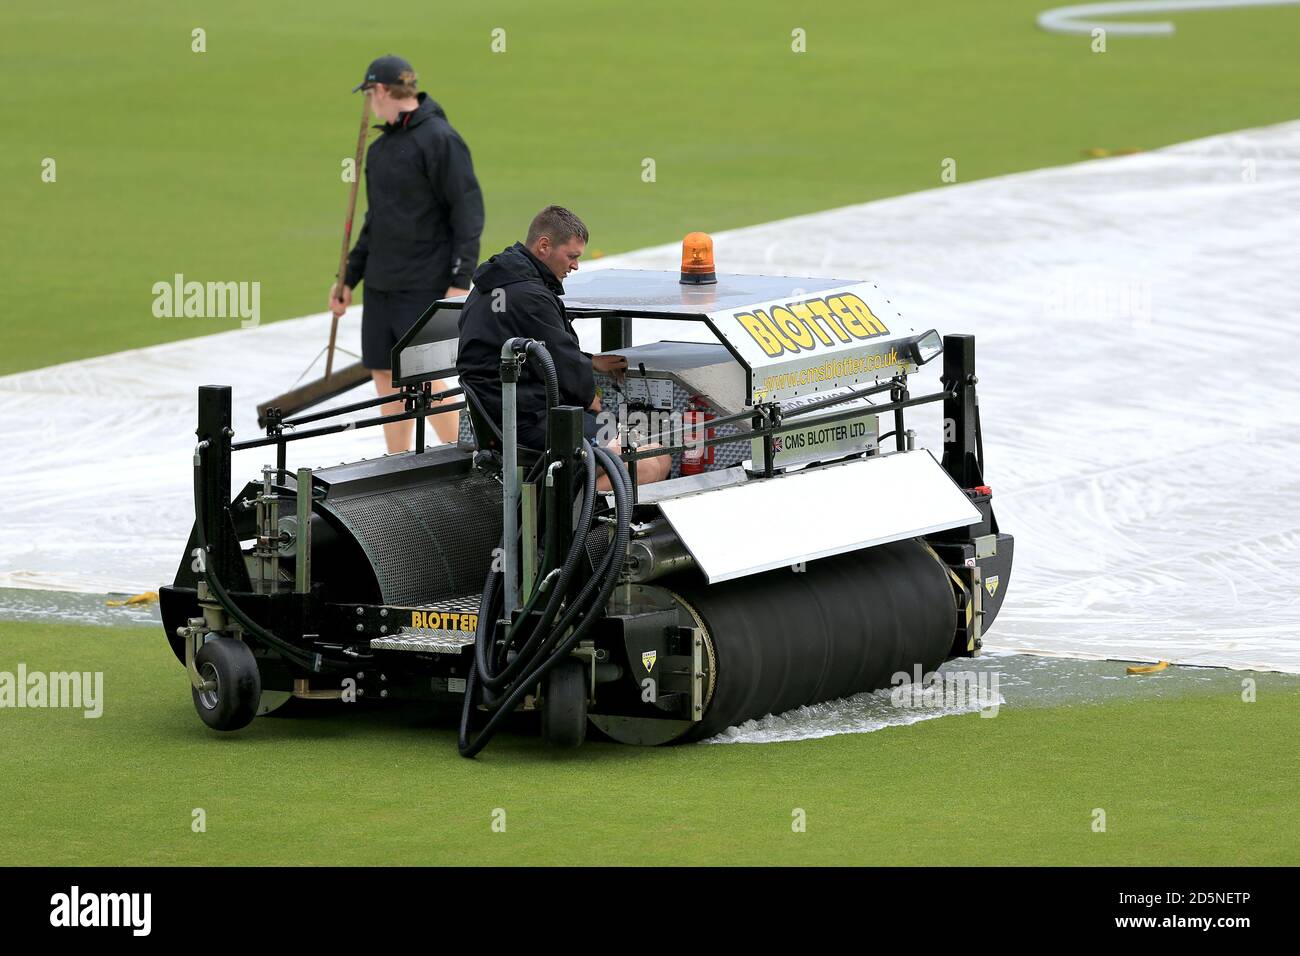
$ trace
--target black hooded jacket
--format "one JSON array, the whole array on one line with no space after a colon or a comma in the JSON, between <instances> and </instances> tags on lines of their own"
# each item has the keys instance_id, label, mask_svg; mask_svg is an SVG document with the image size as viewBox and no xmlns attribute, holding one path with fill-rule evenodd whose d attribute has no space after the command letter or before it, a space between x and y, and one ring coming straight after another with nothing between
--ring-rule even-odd
<instances>
[{"instance_id":1,"label":"black hooded jacket","mask_svg":"<svg viewBox=\"0 0 1300 956\"><path fill-rule=\"evenodd\" d=\"M457 367L461 383L471 388L489 414L500 424L501 416L500 354L503 343L516 335L544 342L556 366L561 404L590 407L595 391L591 355L580 350L578 337L568 319L560 296L565 292L559 279L521 243L516 243L482 264L473 276L473 287L460 314ZM540 371L527 362L517 385L517 417L520 445L537 449L544 447L546 407L545 387Z\"/></svg>"},{"instance_id":2,"label":"black hooded jacket","mask_svg":"<svg viewBox=\"0 0 1300 956\"><path fill-rule=\"evenodd\" d=\"M345 283L353 288L364 279L368 287L386 291L431 290L440 295L449 287L467 288L478 257L484 214L482 195L465 142L451 126L442 108L424 92L418 93L419 107L402 115L396 123L379 126L384 132L368 149L365 170L368 209L359 237L348 259Z\"/></svg>"}]
</instances>

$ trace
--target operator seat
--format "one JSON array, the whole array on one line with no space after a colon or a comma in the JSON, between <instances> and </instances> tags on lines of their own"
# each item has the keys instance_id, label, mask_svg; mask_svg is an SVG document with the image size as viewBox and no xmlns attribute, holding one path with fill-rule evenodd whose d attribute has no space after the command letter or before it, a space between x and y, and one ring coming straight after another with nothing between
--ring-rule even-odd
<instances>
[{"instance_id":1,"label":"operator seat","mask_svg":"<svg viewBox=\"0 0 1300 956\"><path fill-rule=\"evenodd\" d=\"M483 406L480 400L471 387L462 380L461 384L478 453L475 457L476 464L479 464L479 455L485 455L495 460L494 469L499 471L502 466L503 437L501 429ZM543 457L543 451L519 445L517 449L518 463L526 469L530 469Z\"/></svg>"}]
</instances>

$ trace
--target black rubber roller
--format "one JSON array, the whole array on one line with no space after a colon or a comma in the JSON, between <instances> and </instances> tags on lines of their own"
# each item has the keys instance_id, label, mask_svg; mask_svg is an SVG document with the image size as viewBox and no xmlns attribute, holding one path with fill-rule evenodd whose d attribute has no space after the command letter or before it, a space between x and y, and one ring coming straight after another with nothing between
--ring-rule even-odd
<instances>
[{"instance_id":1,"label":"black rubber roller","mask_svg":"<svg viewBox=\"0 0 1300 956\"><path fill-rule=\"evenodd\" d=\"M956 621L956 600L945 569L919 541L913 539L807 563L803 572L785 568L721 584L683 586L675 580L662 582L697 610L711 638L716 657L716 685L704 717L686 739L701 739L753 718L890 686L893 674L920 666L927 672L945 661L952 644Z\"/></svg>"}]
</instances>

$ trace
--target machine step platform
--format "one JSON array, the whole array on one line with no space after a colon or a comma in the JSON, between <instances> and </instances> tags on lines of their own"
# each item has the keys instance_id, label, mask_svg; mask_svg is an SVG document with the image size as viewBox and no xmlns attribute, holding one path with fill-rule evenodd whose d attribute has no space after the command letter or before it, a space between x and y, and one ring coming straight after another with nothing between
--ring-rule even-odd
<instances>
[{"instance_id":1,"label":"machine step platform","mask_svg":"<svg viewBox=\"0 0 1300 956\"><path fill-rule=\"evenodd\" d=\"M474 644L475 636L473 629L433 627L404 626L398 633L370 639L371 649L425 653L440 653L459 654L463 648ZM475 615L478 609L479 595L470 594L415 607L410 610L425 612L430 621L464 620L466 616Z\"/></svg>"},{"instance_id":2,"label":"machine step platform","mask_svg":"<svg viewBox=\"0 0 1300 956\"><path fill-rule=\"evenodd\" d=\"M400 634L375 638L370 641L370 647L374 649L428 653L459 653L463 648L474 644L474 634L460 631L439 630L416 633L404 632Z\"/></svg>"}]
</instances>

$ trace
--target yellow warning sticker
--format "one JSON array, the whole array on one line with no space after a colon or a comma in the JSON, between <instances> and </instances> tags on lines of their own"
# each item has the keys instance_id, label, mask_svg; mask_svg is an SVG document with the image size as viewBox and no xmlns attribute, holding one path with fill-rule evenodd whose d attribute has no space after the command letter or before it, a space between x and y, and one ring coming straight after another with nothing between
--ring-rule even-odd
<instances>
[{"instance_id":1,"label":"yellow warning sticker","mask_svg":"<svg viewBox=\"0 0 1300 956\"><path fill-rule=\"evenodd\" d=\"M648 673L652 670L657 660L657 652L656 650L642 652L641 657L643 665Z\"/></svg>"},{"instance_id":2,"label":"yellow warning sticker","mask_svg":"<svg viewBox=\"0 0 1300 956\"><path fill-rule=\"evenodd\" d=\"M999 582L999 575L993 575L985 580L985 588L990 596L994 596L998 590Z\"/></svg>"}]
</instances>

